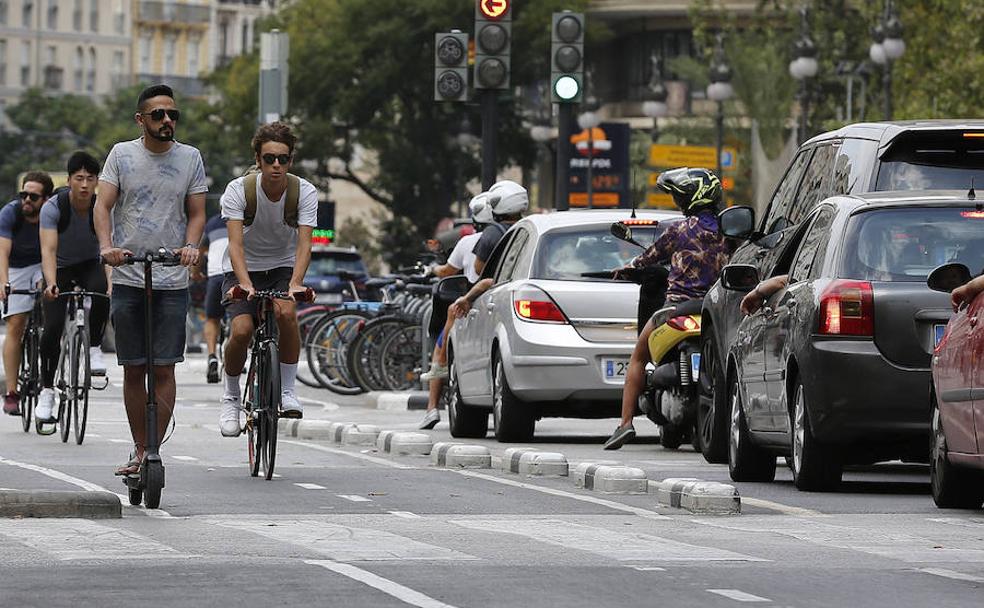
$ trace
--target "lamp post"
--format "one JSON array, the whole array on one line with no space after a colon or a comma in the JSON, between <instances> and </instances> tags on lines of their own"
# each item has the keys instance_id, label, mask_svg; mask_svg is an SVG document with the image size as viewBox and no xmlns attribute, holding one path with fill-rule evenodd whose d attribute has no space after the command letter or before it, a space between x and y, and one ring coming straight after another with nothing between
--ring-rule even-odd
<instances>
[{"instance_id":1,"label":"lamp post","mask_svg":"<svg viewBox=\"0 0 984 608\"><path fill-rule=\"evenodd\" d=\"M869 50L869 55L873 62L883 66L884 120L891 120L893 115L892 94L892 67L894 62L903 56L905 49L905 43L902 37L903 29L902 24L897 15L892 0L885 0L883 16L880 23L875 26L872 33L874 41Z\"/></svg>"},{"instance_id":2,"label":"lamp post","mask_svg":"<svg viewBox=\"0 0 984 608\"><path fill-rule=\"evenodd\" d=\"M463 116L454 139L460 149L460 153L464 156L471 156L474 152L474 148L479 144L479 139L473 132L472 124L467 114ZM459 158L455 164L457 173L455 186L456 190L455 196L458 200L458 217L465 217L465 204L463 195L466 191L464 184L462 182L462 175L461 166L464 161L464 158Z\"/></svg>"},{"instance_id":3,"label":"lamp post","mask_svg":"<svg viewBox=\"0 0 984 608\"><path fill-rule=\"evenodd\" d=\"M724 119L723 103L733 97L734 93L731 83L731 68L727 65L724 53L723 34L718 33L717 41L710 72L710 82L706 92L708 98L717 103L716 124L716 154L717 164L716 169L718 177L722 179L722 159Z\"/></svg>"},{"instance_id":4,"label":"lamp post","mask_svg":"<svg viewBox=\"0 0 984 608\"><path fill-rule=\"evenodd\" d=\"M549 203L553 198L550 193L551 177L548 170L552 165L552 153L549 142L553 140L554 133L550 123L549 115L545 116L541 113L537 113L536 121L530 128L530 136L537 144L537 155L540 159L538 173L539 206L542 210L552 207Z\"/></svg>"},{"instance_id":5,"label":"lamp post","mask_svg":"<svg viewBox=\"0 0 984 608\"><path fill-rule=\"evenodd\" d=\"M601 123L601 119L597 112L600 105L597 99L593 94L589 93L582 105L582 113L578 115L577 120L580 129L588 131L588 142L587 147L588 155L587 178L587 205L589 209L593 207L593 151L594 147L593 130Z\"/></svg>"},{"instance_id":6,"label":"lamp post","mask_svg":"<svg viewBox=\"0 0 984 608\"><path fill-rule=\"evenodd\" d=\"M666 102L668 95L667 89L662 81L661 66L661 59L655 54L651 57L652 67L652 75L646 91L646 98L642 106L642 110L644 115L653 119L653 124L651 132L652 143L658 142L658 118L668 115L668 107Z\"/></svg>"},{"instance_id":7,"label":"lamp post","mask_svg":"<svg viewBox=\"0 0 984 608\"><path fill-rule=\"evenodd\" d=\"M816 48L809 35L808 14L807 7L803 6L800 10L801 18L801 30L799 39L794 43L794 58L789 65L789 74L800 83L799 101L800 105L800 119L798 141L801 143L808 138L809 85L808 80L816 76L818 69L818 63L816 57Z\"/></svg>"}]
</instances>

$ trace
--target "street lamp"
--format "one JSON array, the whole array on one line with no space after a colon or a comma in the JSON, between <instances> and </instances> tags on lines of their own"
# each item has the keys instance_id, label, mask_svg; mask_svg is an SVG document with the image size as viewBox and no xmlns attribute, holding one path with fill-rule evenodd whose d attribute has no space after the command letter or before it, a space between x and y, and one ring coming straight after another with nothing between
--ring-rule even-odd
<instances>
[{"instance_id":1,"label":"street lamp","mask_svg":"<svg viewBox=\"0 0 984 608\"><path fill-rule=\"evenodd\" d=\"M809 88L807 80L815 77L818 71L818 63L816 57L816 48L809 35L808 18L807 8L805 6L800 10L801 16L801 35L794 45L794 58L789 65L789 71L792 77L801 84L799 96L800 112L799 141L802 142L807 139L808 131Z\"/></svg>"},{"instance_id":2,"label":"street lamp","mask_svg":"<svg viewBox=\"0 0 984 608\"><path fill-rule=\"evenodd\" d=\"M658 142L658 118L668 115L668 107L666 102L668 95L667 89L662 81L661 68L661 59L655 54L651 57L652 67L652 75L646 91L646 98L642 106L642 110L644 115L653 119L653 123L651 137L653 143Z\"/></svg>"},{"instance_id":3,"label":"street lamp","mask_svg":"<svg viewBox=\"0 0 984 608\"><path fill-rule=\"evenodd\" d=\"M869 50L869 55L873 62L883 66L884 112L884 120L891 120L893 112L892 105L892 66L895 61L901 58L905 51L905 43L902 37L903 29L902 24L895 11L892 0L885 0L883 16L880 23L875 26L872 33L874 41Z\"/></svg>"},{"instance_id":4,"label":"street lamp","mask_svg":"<svg viewBox=\"0 0 984 608\"><path fill-rule=\"evenodd\" d=\"M734 93L731 83L731 70L725 60L723 41L723 34L718 33L717 42L710 70L710 82L706 92L708 98L717 103L716 124L716 140L717 176L722 180L722 159L724 119L723 103L733 97Z\"/></svg>"},{"instance_id":5,"label":"street lamp","mask_svg":"<svg viewBox=\"0 0 984 608\"><path fill-rule=\"evenodd\" d=\"M550 116L548 112L537 111L534 122L531 126L529 131L531 137L537 145L537 154L539 161L538 175L539 205L542 210L550 207L549 201L553 198L550 193L551 179L549 169L553 164L550 143L554 138L554 131L550 123Z\"/></svg>"},{"instance_id":6,"label":"street lamp","mask_svg":"<svg viewBox=\"0 0 984 608\"><path fill-rule=\"evenodd\" d=\"M583 112L577 116L577 121L580 128L588 131L588 141L587 145L588 155L587 180L587 205L589 209L593 207L593 152L594 146L593 131L601 122L601 118L597 112L600 106L599 102L593 93L589 92L582 105Z\"/></svg>"}]
</instances>

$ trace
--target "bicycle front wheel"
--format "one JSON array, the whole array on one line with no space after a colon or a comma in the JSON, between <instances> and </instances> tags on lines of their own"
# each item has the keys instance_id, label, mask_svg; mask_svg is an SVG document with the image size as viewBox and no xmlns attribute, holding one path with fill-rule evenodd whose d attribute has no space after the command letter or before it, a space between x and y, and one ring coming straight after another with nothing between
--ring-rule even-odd
<instances>
[{"instance_id":1,"label":"bicycle front wheel","mask_svg":"<svg viewBox=\"0 0 984 608\"><path fill-rule=\"evenodd\" d=\"M72 409L70 400L61 395L58 401L58 411L57 424L61 440L64 444L68 440L71 430L71 417Z\"/></svg>"},{"instance_id":2,"label":"bicycle front wheel","mask_svg":"<svg viewBox=\"0 0 984 608\"><path fill-rule=\"evenodd\" d=\"M259 392L257 387L255 366L251 364L248 371L245 394L243 401L243 408L246 419L247 446L249 459L249 470L252 477L258 476L261 462L261 455L264 443L263 438L262 410L258 406L258 398Z\"/></svg>"},{"instance_id":3,"label":"bicycle front wheel","mask_svg":"<svg viewBox=\"0 0 984 608\"><path fill-rule=\"evenodd\" d=\"M37 349L37 339L35 333L29 330L25 335L22 348L22 355L18 377L18 392L21 397L20 403L22 427L24 432L29 432L31 428L31 418L37 399L36 385L38 372L35 366L37 359L36 353Z\"/></svg>"},{"instance_id":4,"label":"bicycle front wheel","mask_svg":"<svg viewBox=\"0 0 984 608\"><path fill-rule=\"evenodd\" d=\"M89 337L84 327L75 337L72 358L72 373L70 395L75 440L78 445L82 444L84 439L87 421L89 389L91 384L91 372L89 346Z\"/></svg>"},{"instance_id":5,"label":"bicycle front wheel","mask_svg":"<svg viewBox=\"0 0 984 608\"><path fill-rule=\"evenodd\" d=\"M276 457L278 430L278 422L282 399L278 346L272 339L262 345L262 362L259 375L264 415L260 421L263 432L263 444L261 452L264 473L267 481L273 478Z\"/></svg>"},{"instance_id":6,"label":"bicycle front wheel","mask_svg":"<svg viewBox=\"0 0 984 608\"><path fill-rule=\"evenodd\" d=\"M328 312L326 309L313 307L297 312L297 319L300 337L301 348L306 352L307 347L313 330ZM310 366L306 360L299 360L296 377L298 381L312 388L319 388L323 385L311 372Z\"/></svg>"},{"instance_id":7,"label":"bicycle front wheel","mask_svg":"<svg viewBox=\"0 0 984 608\"><path fill-rule=\"evenodd\" d=\"M339 310L324 316L312 331L305 345L309 370L322 386L337 394L354 395L362 393L364 389L355 383L347 366L347 351L363 325L373 317L362 311Z\"/></svg>"}]
</instances>

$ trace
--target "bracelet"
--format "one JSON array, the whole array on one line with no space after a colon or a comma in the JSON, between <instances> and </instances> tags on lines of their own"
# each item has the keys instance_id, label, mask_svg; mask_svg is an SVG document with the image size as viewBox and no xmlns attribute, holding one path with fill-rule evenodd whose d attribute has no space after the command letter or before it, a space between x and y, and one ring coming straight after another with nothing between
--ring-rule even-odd
<instances>
[{"instance_id":1,"label":"bracelet","mask_svg":"<svg viewBox=\"0 0 984 608\"><path fill-rule=\"evenodd\" d=\"M187 248L198 249L198 245L193 243L189 243L191 242L184 244L183 248Z\"/></svg>"}]
</instances>

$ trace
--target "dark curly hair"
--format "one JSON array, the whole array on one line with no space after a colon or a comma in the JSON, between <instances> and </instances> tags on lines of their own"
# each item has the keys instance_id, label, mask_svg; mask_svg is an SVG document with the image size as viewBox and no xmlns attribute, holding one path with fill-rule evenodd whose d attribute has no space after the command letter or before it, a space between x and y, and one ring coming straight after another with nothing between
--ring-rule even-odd
<instances>
[{"instance_id":1,"label":"dark curly hair","mask_svg":"<svg viewBox=\"0 0 984 608\"><path fill-rule=\"evenodd\" d=\"M41 171L30 171L25 174L22 181L22 187L28 182L33 182L40 183L43 189L42 193L45 198L49 197L52 193L54 189L53 181L48 173Z\"/></svg>"},{"instance_id":2,"label":"dark curly hair","mask_svg":"<svg viewBox=\"0 0 984 608\"><path fill-rule=\"evenodd\" d=\"M276 142L284 144L288 146L290 154L293 154L297 138L292 132L290 126L282 122L275 122L267 124L261 125L257 130L252 140L252 146L255 153L258 157L264 143L271 142Z\"/></svg>"}]
</instances>

